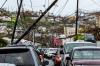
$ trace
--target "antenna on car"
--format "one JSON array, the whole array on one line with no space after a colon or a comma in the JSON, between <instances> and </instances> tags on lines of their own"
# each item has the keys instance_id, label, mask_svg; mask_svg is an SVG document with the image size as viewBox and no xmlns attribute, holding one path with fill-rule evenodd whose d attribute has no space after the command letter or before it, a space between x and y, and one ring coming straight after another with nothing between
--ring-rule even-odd
<instances>
[{"instance_id":1,"label":"antenna on car","mask_svg":"<svg viewBox=\"0 0 100 66\"><path fill-rule=\"evenodd\" d=\"M58 0L54 0L56 1L52 1L54 2L45 10L35 22L36 23L34 23L28 28L24 34L22 34L22 35L18 40L13 43L16 44L25 36L32 30L35 25L36 27L36 25L47 12L55 5Z\"/></svg>"}]
</instances>

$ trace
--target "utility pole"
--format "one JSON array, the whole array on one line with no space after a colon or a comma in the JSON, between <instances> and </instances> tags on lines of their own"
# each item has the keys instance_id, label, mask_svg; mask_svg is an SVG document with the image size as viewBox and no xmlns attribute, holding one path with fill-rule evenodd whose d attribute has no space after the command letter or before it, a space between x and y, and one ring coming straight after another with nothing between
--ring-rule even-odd
<instances>
[{"instance_id":1,"label":"utility pole","mask_svg":"<svg viewBox=\"0 0 100 66\"><path fill-rule=\"evenodd\" d=\"M35 46L35 28L33 31L33 42Z\"/></svg>"},{"instance_id":2,"label":"utility pole","mask_svg":"<svg viewBox=\"0 0 100 66\"><path fill-rule=\"evenodd\" d=\"M24 0L21 0L19 5L18 8L18 13L17 14L15 23L12 36L11 43L12 45L14 40L16 29L17 25L20 14L21 9L23 1Z\"/></svg>"},{"instance_id":3,"label":"utility pole","mask_svg":"<svg viewBox=\"0 0 100 66\"><path fill-rule=\"evenodd\" d=\"M75 30L75 34L76 38L75 36L75 42L78 38L77 33L78 33L78 29L77 31L78 27L78 22L79 14L78 16L79 10L79 0L77 0L77 4L76 13L76 25Z\"/></svg>"}]
</instances>

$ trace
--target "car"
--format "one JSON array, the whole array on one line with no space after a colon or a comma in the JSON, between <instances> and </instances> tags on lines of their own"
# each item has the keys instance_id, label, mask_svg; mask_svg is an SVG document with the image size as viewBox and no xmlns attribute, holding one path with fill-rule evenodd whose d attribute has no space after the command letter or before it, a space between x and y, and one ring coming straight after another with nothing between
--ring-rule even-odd
<instances>
[{"instance_id":1,"label":"car","mask_svg":"<svg viewBox=\"0 0 100 66\"><path fill-rule=\"evenodd\" d=\"M71 56L66 58L68 62L67 61L68 65L69 66L100 66L100 47L95 47L91 46L93 47L87 46L83 47L75 47L72 51L70 55Z\"/></svg>"},{"instance_id":2,"label":"car","mask_svg":"<svg viewBox=\"0 0 100 66\"><path fill-rule=\"evenodd\" d=\"M48 48L44 51L45 53L45 57L47 58L51 58L56 55L54 54L56 53L58 48Z\"/></svg>"},{"instance_id":3,"label":"car","mask_svg":"<svg viewBox=\"0 0 100 66\"><path fill-rule=\"evenodd\" d=\"M42 64L44 61L44 53L42 52L40 52L40 50L36 48L33 44L15 44L11 45L8 45L8 47L31 47L35 50L38 55L40 60L41 60Z\"/></svg>"},{"instance_id":4,"label":"car","mask_svg":"<svg viewBox=\"0 0 100 66\"><path fill-rule=\"evenodd\" d=\"M85 34L85 41L96 43L96 39L94 35L92 34Z\"/></svg>"},{"instance_id":5,"label":"car","mask_svg":"<svg viewBox=\"0 0 100 66\"><path fill-rule=\"evenodd\" d=\"M67 62L66 61L66 57L69 57L69 55L74 47L89 46L98 46L94 43L88 42L80 41L82 42L76 41L72 41L74 42L66 42L63 46L63 51L64 55L63 53L62 58L61 64L62 66L66 66Z\"/></svg>"},{"instance_id":6,"label":"car","mask_svg":"<svg viewBox=\"0 0 100 66\"><path fill-rule=\"evenodd\" d=\"M41 62L38 55L37 54L35 50L31 47L2 47L4 48L0 48L0 63L8 63L15 64L17 66L45 66L45 64L48 64L46 60L44 63L41 63Z\"/></svg>"}]
</instances>

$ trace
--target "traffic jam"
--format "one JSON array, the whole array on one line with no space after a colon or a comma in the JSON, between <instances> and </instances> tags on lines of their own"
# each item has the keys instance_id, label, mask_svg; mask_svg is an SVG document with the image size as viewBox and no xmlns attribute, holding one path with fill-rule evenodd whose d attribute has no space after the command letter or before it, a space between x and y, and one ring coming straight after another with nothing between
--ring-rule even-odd
<instances>
[{"instance_id":1,"label":"traffic jam","mask_svg":"<svg viewBox=\"0 0 100 66\"><path fill-rule=\"evenodd\" d=\"M0 66L100 66L100 9L99 11L100 7L99 0L80 0L80 3L79 0L35 0L11 0L0 0ZM98 6L99 6L99 8L95 8L97 7L92 5L93 3ZM67 9L66 10L66 5L71 6ZM89 7L91 6L92 8Z\"/></svg>"},{"instance_id":2,"label":"traffic jam","mask_svg":"<svg viewBox=\"0 0 100 66\"><path fill-rule=\"evenodd\" d=\"M72 42L65 42L64 45L59 45L57 49L57 47L40 47L40 46L38 47L34 45L25 43L22 44L20 43L16 45L17 44L13 45L9 45L6 47L0 48L0 66L100 66L100 47L97 47L97 44L89 41L72 41L74 42L70 41Z\"/></svg>"}]
</instances>

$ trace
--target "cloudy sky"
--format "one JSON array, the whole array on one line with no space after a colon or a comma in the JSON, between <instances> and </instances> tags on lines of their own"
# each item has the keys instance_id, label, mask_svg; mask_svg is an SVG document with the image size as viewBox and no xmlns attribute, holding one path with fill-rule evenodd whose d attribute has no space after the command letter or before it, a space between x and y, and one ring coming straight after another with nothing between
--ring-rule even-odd
<instances>
[{"instance_id":1,"label":"cloudy sky","mask_svg":"<svg viewBox=\"0 0 100 66\"><path fill-rule=\"evenodd\" d=\"M76 2L77 0L58 0L57 4L49 11L55 15L63 15L61 16L69 15L75 12L76 10ZM43 10L44 12L45 8L49 7L48 6L48 1L50 6L50 2L51 3L55 0L31 0L32 2L32 7L31 9L31 5L30 0L23 0L24 2L23 1L24 9L25 10L32 10L33 7L34 12L35 11ZM91 12L89 11L99 11L100 9L100 0L79 0L80 1L79 4L79 8L83 10ZM5 3L4 8L9 9L7 10L13 11L17 10L17 0L7 0L6 5ZM0 8L1 6L4 2L6 0L0 0ZM45 5L47 7L42 7Z\"/></svg>"}]
</instances>

